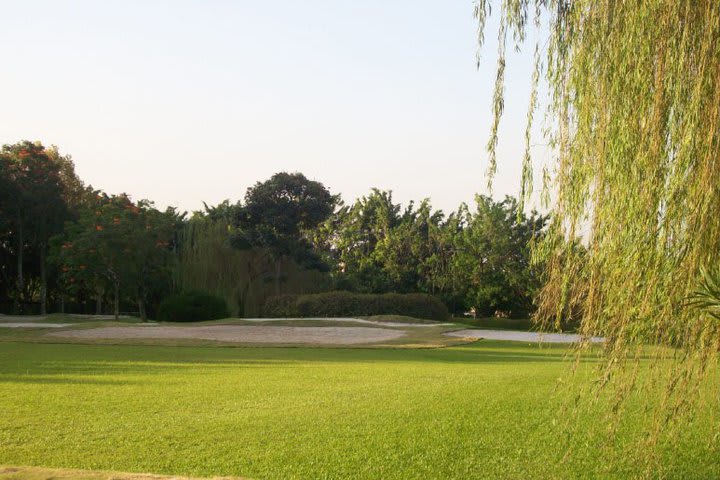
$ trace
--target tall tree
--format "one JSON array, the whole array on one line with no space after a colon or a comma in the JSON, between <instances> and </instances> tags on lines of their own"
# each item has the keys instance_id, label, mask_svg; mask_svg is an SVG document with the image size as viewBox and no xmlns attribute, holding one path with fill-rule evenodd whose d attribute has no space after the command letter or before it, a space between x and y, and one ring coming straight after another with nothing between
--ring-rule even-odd
<instances>
[{"instance_id":1,"label":"tall tree","mask_svg":"<svg viewBox=\"0 0 720 480\"><path fill-rule=\"evenodd\" d=\"M119 315L122 296L126 296L136 303L142 320L147 318L147 299L152 290L157 288L169 290L171 282L169 264L175 226L178 216L173 209L163 212L156 211L151 202L142 200L135 204L125 195L109 196L99 193L91 208L83 209L77 221L68 225L63 236L58 239L55 260L61 267L68 288L86 288L95 293L99 309L106 285L112 290L113 310L116 320Z\"/></svg>"},{"instance_id":2,"label":"tall tree","mask_svg":"<svg viewBox=\"0 0 720 480\"><path fill-rule=\"evenodd\" d=\"M401 221L401 206L393 201L392 192L373 189L370 194L359 199L350 207L341 208L336 214L334 221L337 232L329 246L336 256L335 266L339 268L343 280L349 288L376 293L394 290L391 280L383 269L383 264L377 253L378 246L387 241L392 231Z\"/></svg>"},{"instance_id":3,"label":"tall tree","mask_svg":"<svg viewBox=\"0 0 720 480\"><path fill-rule=\"evenodd\" d=\"M308 239L308 231L316 227L330 216L338 200L319 182L310 180L300 173L281 172L274 175L265 182L258 182L247 190L244 204L236 216L236 225L239 229L236 244L240 246L259 248L269 252L275 263L275 290L279 294L283 260L291 258L301 264L311 267L320 267L319 260L312 250L312 246Z\"/></svg>"},{"instance_id":4,"label":"tall tree","mask_svg":"<svg viewBox=\"0 0 720 480\"><path fill-rule=\"evenodd\" d=\"M461 209L461 213L465 218L465 225L462 231L456 238L454 268L459 271L461 282L465 287L466 305L475 309L478 314L488 316L501 312L525 315L531 310L535 291L539 286L539 280L530 265L530 244L542 236L547 218L534 212L529 217L518 211L517 201L511 197L506 197L502 202L496 202L486 196L477 195L475 210Z\"/></svg>"},{"instance_id":5,"label":"tall tree","mask_svg":"<svg viewBox=\"0 0 720 480\"><path fill-rule=\"evenodd\" d=\"M509 197L501 202L494 202L488 197L477 197L477 209L470 211L465 204L446 218L442 211L433 210L429 200L423 200L417 207L411 202L405 209L392 201L392 193L375 189L368 195L358 200L350 207L342 207L315 233L314 242L335 270L336 285L341 288L370 292L424 292L440 296L453 311L474 307L486 315L501 311L524 315L530 311L538 282L537 274L530 264L530 244L542 234L547 218L533 213L526 215L519 211L517 200Z\"/></svg>"},{"instance_id":6,"label":"tall tree","mask_svg":"<svg viewBox=\"0 0 720 480\"><path fill-rule=\"evenodd\" d=\"M34 248L39 257L38 261L40 281L40 306L42 314L46 313L47 297L47 254L49 238L60 231L67 214L67 207L64 196L65 191L61 162L56 150L48 151L41 144L26 141L11 145L4 145L0 154L2 158L3 180L0 187L3 191L0 195L6 225L10 227L14 241L15 256L17 260L16 300L19 307L27 300L25 265L28 248ZM65 177L71 176L71 170L65 168Z\"/></svg>"}]
</instances>

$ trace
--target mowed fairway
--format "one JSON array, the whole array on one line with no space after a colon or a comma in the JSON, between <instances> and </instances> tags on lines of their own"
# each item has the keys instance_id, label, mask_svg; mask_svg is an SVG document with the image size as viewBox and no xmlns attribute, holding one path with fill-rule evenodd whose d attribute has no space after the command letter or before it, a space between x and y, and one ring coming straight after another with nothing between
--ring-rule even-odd
<instances>
[{"instance_id":1,"label":"mowed fairway","mask_svg":"<svg viewBox=\"0 0 720 480\"><path fill-rule=\"evenodd\" d=\"M483 341L469 345L440 349L398 349L239 348L0 343L0 464L202 476L239 476L263 478L626 478L634 467L625 447L633 438L633 422L639 417L631 410L614 447L602 448L587 436L572 440L579 447L568 462L559 463L565 449L553 420L558 418L557 379L567 373L563 347ZM678 445L666 448L667 475L677 478L719 478L719 456L706 440L717 425L702 420ZM606 427L600 415L582 418L584 431L601 433ZM606 468L608 455L620 458L611 471Z\"/></svg>"}]
</instances>

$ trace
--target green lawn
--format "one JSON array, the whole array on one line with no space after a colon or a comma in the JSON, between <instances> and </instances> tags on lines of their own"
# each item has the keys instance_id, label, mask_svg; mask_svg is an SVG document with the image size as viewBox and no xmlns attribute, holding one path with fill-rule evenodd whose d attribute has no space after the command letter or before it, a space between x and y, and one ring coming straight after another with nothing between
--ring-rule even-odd
<instances>
[{"instance_id":1,"label":"green lawn","mask_svg":"<svg viewBox=\"0 0 720 480\"><path fill-rule=\"evenodd\" d=\"M621 437L612 447L600 448L591 434L607 429L600 413L584 415L581 426L587 434L573 439L574 453L568 462L559 463L566 446L553 421L560 418L559 399L553 396L559 378L567 372L563 347L535 346L498 342L483 342L459 347L420 350L185 347L0 343L0 464L202 476L229 475L266 478L627 478L636 468L625 444L633 440L636 423L643 416L630 413L630 420L621 426ZM720 452L709 448L706 439L717 426L700 418L697 426L665 450L666 475L675 478L720 478ZM606 469L609 457L615 467Z\"/></svg>"}]
</instances>

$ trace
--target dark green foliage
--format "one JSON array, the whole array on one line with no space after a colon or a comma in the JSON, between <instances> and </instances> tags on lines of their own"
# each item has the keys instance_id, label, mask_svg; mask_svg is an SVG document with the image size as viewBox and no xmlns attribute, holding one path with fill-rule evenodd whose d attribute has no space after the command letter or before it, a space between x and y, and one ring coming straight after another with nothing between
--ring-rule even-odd
<instances>
[{"instance_id":1,"label":"dark green foliage","mask_svg":"<svg viewBox=\"0 0 720 480\"><path fill-rule=\"evenodd\" d=\"M333 211L335 200L322 183L310 180L300 173L292 173L282 172L274 175L267 181L257 183L248 189L245 198L245 205L237 214L240 227L251 229L259 234L268 235L276 239L280 237L296 237L304 230L314 227L327 218Z\"/></svg>"},{"instance_id":2,"label":"dark green foliage","mask_svg":"<svg viewBox=\"0 0 720 480\"><path fill-rule=\"evenodd\" d=\"M25 141L12 145L4 145L0 151L0 261L0 280L5 286L0 292L14 297L15 310L23 313L25 304L35 297L40 305L40 312L45 313L48 295L48 269L47 259L49 240L51 236L62 231L64 221L69 215L69 196L77 179L74 174L72 163L68 158L62 158L54 148L47 149L39 143ZM8 288L10 284L14 284L14 288Z\"/></svg>"},{"instance_id":3,"label":"dark green foliage","mask_svg":"<svg viewBox=\"0 0 720 480\"><path fill-rule=\"evenodd\" d=\"M143 319L154 316L161 299L173 292L199 290L223 297L232 316L258 316L269 295L308 294L334 290L371 294L428 294L436 297L457 313L473 308L481 315L507 314L524 316L530 310L538 277L530 268L528 243L543 231L544 216L518 214L517 203L509 198L500 203L478 196L476 210L463 205L448 215L433 209L428 199L403 206L393 201L392 192L376 189L347 207L322 184L299 173L280 172L248 189L243 202L224 201L188 218L171 208L162 213L148 200L133 201L127 194L112 195L87 187L75 176L71 159L34 143L24 142L5 147L0 153L0 309L7 311L43 311L47 302L56 311L79 313L135 312ZM390 300L370 308L366 299L356 308L331 310L340 312L413 314L416 303ZM291 304L285 304L277 313L285 317ZM419 316L427 316L427 308L421 308ZM446 315L431 308L435 317Z\"/></svg>"},{"instance_id":4,"label":"dark green foliage","mask_svg":"<svg viewBox=\"0 0 720 480\"><path fill-rule=\"evenodd\" d=\"M336 317L382 315L403 315L418 318L442 321L446 320L449 315L447 308L440 300L430 295L420 293L406 294L389 293L385 294L365 294L340 291L306 295L284 295L272 297L266 301L262 314L266 317Z\"/></svg>"},{"instance_id":5,"label":"dark green foliage","mask_svg":"<svg viewBox=\"0 0 720 480\"><path fill-rule=\"evenodd\" d=\"M517 200L509 196L497 203L487 196L477 195L475 201L475 209L461 208L458 214L463 224L462 231L456 235L454 246L456 252L453 259L455 285L458 290L466 289L464 293L467 308L474 307L478 315L486 317L502 312L515 318L526 317L533 308L533 297L541 284L539 276L541 270L531 265L530 245L541 237L547 218L532 211L529 216L518 210Z\"/></svg>"},{"instance_id":6,"label":"dark green foliage","mask_svg":"<svg viewBox=\"0 0 720 480\"><path fill-rule=\"evenodd\" d=\"M209 213L203 216L197 212L185 225L180 234L178 260L175 272L175 280L178 291L205 291L224 298L233 317L258 317L264 302L270 295L277 295L276 286L277 261L267 249L246 247L239 247L233 243L232 228L223 217L215 221ZM328 274L315 269L308 269L306 265L299 265L290 258L286 258L281 263L280 292L298 294L314 293L331 290L332 280Z\"/></svg>"},{"instance_id":7,"label":"dark green foliage","mask_svg":"<svg viewBox=\"0 0 720 480\"><path fill-rule=\"evenodd\" d=\"M140 317L146 320L148 302L165 295L171 284L171 258L176 224L183 219L172 208L162 212L158 211L150 201L142 200L134 203L125 195L109 196L97 193L85 208L80 209L77 221L66 225L64 233L53 239L52 260L60 269L59 287L64 294L77 295L83 293L94 296L101 311L102 298L107 292L112 294L114 314L118 316L121 302L129 299L137 306Z\"/></svg>"},{"instance_id":8,"label":"dark green foliage","mask_svg":"<svg viewBox=\"0 0 720 480\"><path fill-rule=\"evenodd\" d=\"M264 182L258 182L247 190L244 205L233 207L235 231L231 242L234 247L241 249L262 249L269 253L275 264L274 278L276 295L281 293L280 283L283 278L283 262L290 258L297 264L308 269L328 270L313 248L308 232L316 227L333 213L338 197L332 196L322 183L310 180L300 173L279 172Z\"/></svg>"},{"instance_id":9,"label":"dark green foliage","mask_svg":"<svg viewBox=\"0 0 720 480\"><path fill-rule=\"evenodd\" d=\"M277 295L269 297L265 302L262 309L262 313L264 317L273 318L290 318L299 316L297 303L300 296L302 295L292 294L286 294L282 295Z\"/></svg>"},{"instance_id":10,"label":"dark green foliage","mask_svg":"<svg viewBox=\"0 0 720 480\"><path fill-rule=\"evenodd\" d=\"M190 322L225 318L229 316L228 310L225 302L222 298L203 292L182 292L165 298L160 304L157 317L159 321L178 322Z\"/></svg>"},{"instance_id":11,"label":"dark green foliage","mask_svg":"<svg viewBox=\"0 0 720 480\"><path fill-rule=\"evenodd\" d=\"M530 264L530 244L542 237L547 217L533 212L526 214L519 209L518 202L511 196L499 202L485 196L476 196L474 209L464 205L446 217L442 211L433 210L428 199L416 205L411 202L405 209L393 202L392 193L374 189L371 194L358 200L351 207L343 206L314 233L314 243L327 262L335 267L336 288L367 293L397 292L402 293L422 292L438 296L456 313L474 308L479 315L509 314L515 317L526 317L533 309L533 298L540 285L540 268Z\"/></svg>"},{"instance_id":12,"label":"dark green foliage","mask_svg":"<svg viewBox=\"0 0 720 480\"><path fill-rule=\"evenodd\" d=\"M320 182L312 181L301 174L281 172L272 176L268 181L257 183L247 190L244 206L235 206L233 213L237 230L233 244L240 248L264 248L270 250L277 259L289 256L302 263L307 256L312 257L312 248L303 233L315 227L326 219L333 211L336 200ZM313 257L309 262L315 262Z\"/></svg>"}]
</instances>

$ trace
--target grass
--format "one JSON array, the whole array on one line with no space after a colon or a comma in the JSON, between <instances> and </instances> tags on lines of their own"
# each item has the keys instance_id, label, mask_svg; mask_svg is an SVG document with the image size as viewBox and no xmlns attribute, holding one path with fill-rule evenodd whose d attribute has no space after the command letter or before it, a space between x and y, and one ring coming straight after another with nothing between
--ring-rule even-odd
<instances>
[{"instance_id":1,"label":"grass","mask_svg":"<svg viewBox=\"0 0 720 480\"><path fill-rule=\"evenodd\" d=\"M582 435L572 440L577 447L567 463L559 463L566 450L554 422L558 417L560 399L555 397L557 381L567 370L563 347L485 341L465 346L431 350L186 347L0 343L0 464L197 476L242 476L257 478L627 478L637 471L626 445L634 439L643 414L631 408L618 440L606 448L598 446L597 437L607 428L599 412L581 418ZM665 474L678 478L719 478L720 455L705 442L715 426L702 416L694 427L664 451Z\"/></svg>"}]
</instances>

